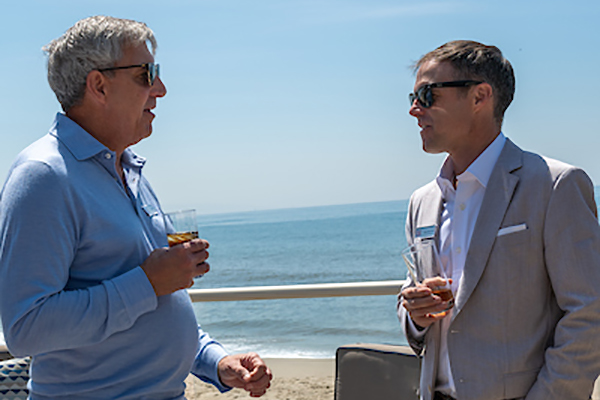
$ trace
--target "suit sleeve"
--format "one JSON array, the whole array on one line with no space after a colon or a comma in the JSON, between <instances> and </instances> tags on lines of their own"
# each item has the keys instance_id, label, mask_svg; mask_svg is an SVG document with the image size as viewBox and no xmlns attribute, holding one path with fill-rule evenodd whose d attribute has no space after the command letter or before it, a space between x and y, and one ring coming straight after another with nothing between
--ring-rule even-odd
<instances>
[{"instance_id":1,"label":"suit sleeve","mask_svg":"<svg viewBox=\"0 0 600 400\"><path fill-rule=\"evenodd\" d=\"M600 228L598 223L592 183L585 173L578 169L568 169L556 178L551 198L547 210L544 232L544 254L547 271L557 303L564 313L554 330L553 344L545 351L545 362L534 385L526 398L532 400L589 398L595 380L600 372L600 325L598 321L600 314Z\"/></svg>"},{"instance_id":2,"label":"suit sleeve","mask_svg":"<svg viewBox=\"0 0 600 400\"><path fill-rule=\"evenodd\" d=\"M424 343L425 335L428 330L428 328L421 331L418 331L406 310L402 305L403 298L401 294L404 289L415 285L415 283L412 279L411 274L407 273L406 282L401 289L401 291L398 295L397 308L397 313L405 335L413 351L418 355L422 354ZM406 241L409 246L413 244L414 240L413 213L413 198L411 197L408 210L405 230Z\"/></svg>"}]
</instances>

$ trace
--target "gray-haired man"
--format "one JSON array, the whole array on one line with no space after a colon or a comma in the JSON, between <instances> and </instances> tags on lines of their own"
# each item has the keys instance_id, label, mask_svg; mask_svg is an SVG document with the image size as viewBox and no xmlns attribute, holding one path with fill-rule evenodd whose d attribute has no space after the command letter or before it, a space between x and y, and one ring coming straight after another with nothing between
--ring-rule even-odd
<instances>
[{"instance_id":1,"label":"gray-haired man","mask_svg":"<svg viewBox=\"0 0 600 400\"><path fill-rule=\"evenodd\" d=\"M200 238L168 249L162 210L152 188L141 172L145 160L128 148L151 134L157 99L167 94L154 58L156 41L151 30L143 23L108 17L91 17L78 22L63 35L47 45L49 82L65 112L58 114L49 133L23 151L12 166L0 197L0 312L8 348L14 356L32 356L30 389L32 399L184 399L185 379L190 372L224 391L231 387L245 388L255 398L265 393L272 377L270 370L256 354L228 355L225 350L198 327L186 288L191 286L195 276L208 272L208 243Z\"/></svg>"}]
</instances>

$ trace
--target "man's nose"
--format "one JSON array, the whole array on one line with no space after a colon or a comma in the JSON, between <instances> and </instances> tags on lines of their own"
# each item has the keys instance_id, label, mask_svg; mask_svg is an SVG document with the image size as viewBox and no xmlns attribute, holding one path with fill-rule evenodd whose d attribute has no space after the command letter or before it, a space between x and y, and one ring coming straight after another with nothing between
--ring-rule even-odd
<instances>
[{"instance_id":1,"label":"man's nose","mask_svg":"<svg viewBox=\"0 0 600 400\"><path fill-rule=\"evenodd\" d=\"M415 99L411 105L409 110L409 114L414 117L416 117L422 115L422 107L419 103L417 99Z\"/></svg>"},{"instance_id":2,"label":"man's nose","mask_svg":"<svg viewBox=\"0 0 600 400\"><path fill-rule=\"evenodd\" d=\"M157 77L154 83L151 88L151 92L153 96L158 97L163 97L166 95L167 91L166 87L160 77Z\"/></svg>"}]
</instances>

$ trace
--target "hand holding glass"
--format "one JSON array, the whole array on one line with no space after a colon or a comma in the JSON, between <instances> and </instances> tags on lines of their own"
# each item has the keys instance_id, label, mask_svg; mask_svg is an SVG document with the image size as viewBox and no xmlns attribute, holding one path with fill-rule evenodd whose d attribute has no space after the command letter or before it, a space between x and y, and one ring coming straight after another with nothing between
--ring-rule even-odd
<instances>
[{"instance_id":1,"label":"hand holding glass","mask_svg":"<svg viewBox=\"0 0 600 400\"><path fill-rule=\"evenodd\" d=\"M199 237L195 210L191 209L191 210L178 211L165 214L165 224L167 233L168 243L170 247L195 239Z\"/></svg>"},{"instance_id":2,"label":"hand holding glass","mask_svg":"<svg viewBox=\"0 0 600 400\"><path fill-rule=\"evenodd\" d=\"M424 285L430 287L434 295L438 296L449 305L447 309L434 315L445 316L454 304L454 300L449 281L441 264L439 255L437 249L433 240L420 240L402 251L402 256L406 264L413 281ZM443 280L443 284L439 283ZM435 285L434 281L438 281Z\"/></svg>"}]
</instances>

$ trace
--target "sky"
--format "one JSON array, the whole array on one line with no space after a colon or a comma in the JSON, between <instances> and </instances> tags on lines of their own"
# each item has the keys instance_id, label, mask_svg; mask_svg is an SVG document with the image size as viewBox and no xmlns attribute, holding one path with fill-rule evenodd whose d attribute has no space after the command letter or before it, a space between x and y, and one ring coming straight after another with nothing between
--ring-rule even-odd
<instances>
[{"instance_id":1,"label":"sky","mask_svg":"<svg viewBox=\"0 0 600 400\"><path fill-rule=\"evenodd\" d=\"M468 39L498 46L514 66L517 83L515 99L505 115L503 132L521 147L584 168L596 185L600 183L600 78L600 30L598 26L600 3L596 0L551 1L491 0L456 1L326 0L149 0L145 1L107 0L0 1L0 111L1 115L0 178L3 182L10 165L20 150L46 133L60 107L46 80L46 60L41 48L80 19L100 14L143 21L153 29L158 41L157 59L168 94L158 101L153 135L133 148L149 160L144 170L167 211L192 207L202 214L397 200L402 200L436 176L444 156L423 153L416 121L408 115L408 93L412 91L415 77L410 65L422 55L449 40Z\"/></svg>"}]
</instances>

